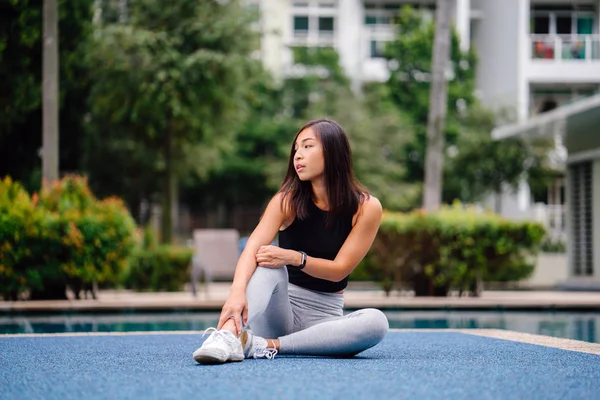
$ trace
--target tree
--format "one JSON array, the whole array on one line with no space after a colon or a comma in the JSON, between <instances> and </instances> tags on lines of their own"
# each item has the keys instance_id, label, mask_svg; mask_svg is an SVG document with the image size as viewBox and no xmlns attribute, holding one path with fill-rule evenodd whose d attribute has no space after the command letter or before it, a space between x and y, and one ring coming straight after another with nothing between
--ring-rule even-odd
<instances>
[{"instance_id":1,"label":"tree","mask_svg":"<svg viewBox=\"0 0 600 400\"><path fill-rule=\"evenodd\" d=\"M44 3L40 0L13 0L9 2L0 2L0 12L3 22L0 26L0 175L9 175L15 180L21 181L28 190L32 191L40 189L42 170L41 153L43 130L42 103L43 27ZM84 136L82 124L85 114L88 78L86 67L81 52L91 31L92 11L89 0L59 0L58 25L59 58L58 65L60 88L58 100L59 125L61 129L59 146L60 170L72 172L80 168L81 140Z\"/></svg>"},{"instance_id":2,"label":"tree","mask_svg":"<svg viewBox=\"0 0 600 400\"><path fill-rule=\"evenodd\" d=\"M366 88L363 96L354 95L350 87L350 81L340 67L337 52L331 48L317 48L295 47L293 51L295 64L292 75L286 77L280 86L275 86L270 78L255 79L251 97L247 99L251 110L247 119L240 126L235 151L227 154L217 168L203 182L191 182L185 192L187 203L202 196L202 202L196 201L196 206L214 208L219 202L221 211L237 205L254 206L263 205L279 187L286 170L292 140L297 130L308 120L324 117L328 117L340 122L348 134L354 155L355 170L360 180L380 199L387 209L407 209L419 196L413 185L404 184L405 172L402 149L412 134L412 127L409 120L398 113L389 99L387 88L377 84Z\"/></svg>"},{"instance_id":3,"label":"tree","mask_svg":"<svg viewBox=\"0 0 600 400\"><path fill-rule=\"evenodd\" d=\"M434 23L424 20L420 12L406 5L399 13L396 38L386 46L386 53L390 75L387 84L392 99L399 110L408 115L414 127L414 138L408 142L404 149L404 157L406 161L407 174L406 178L409 182L420 183L424 180L426 138L431 95L432 58L435 28ZM461 51L459 44L459 38L455 30L452 30L450 39L449 64L450 78L447 82L447 115L445 124L443 124L445 136L444 141L446 145L441 147L445 152L446 147L454 145L461 128L460 123L461 115L477 102L475 95L475 75L476 57L475 50Z\"/></svg>"},{"instance_id":4,"label":"tree","mask_svg":"<svg viewBox=\"0 0 600 400\"><path fill-rule=\"evenodd\" d=\"M476 51L473 46L467 51L461 51L457 33L452 29L451 34L449 65L450 78L447 82L447 116L445 126L445 144L440 147L445 156L442 195L442 201L448 203L458 200L469 202L481 201L488 193L501 193L503 186L516 190L524 178L533 187L543 187L557 174L548 164L548 153L553 144L545 140L534 141L526 143L518 139L495 142L491 138L491 131L497 125L511 118L510 109L493 112L482 106L475 96L475 81ZM408 115L413 123L415 135L404 147L408 182L421 182L424 176L424 157L429 105L436 100L431 93L432 50L434 46L435 28L433 23L425 21L417 10L405 6L399 14L397 37L385 50L391 75L387 83L392 100L398 109Z\"/></svg>"},{"instance_id":5,"label":"tree","mask_svg":"<svg viewBox=\"0 0 600 400\"><path fill-rule=\"evenodd\" d=\"M455 146L453 154L448 160L445 180L456 195L465 201L473 202L482 200L485 195L492 193L496 195L495 211L500 212L501 207L500 200L503 189L507 188L516 192L523 181L529 181L530 185L541 185L546 187L557 174L551 167L548 155L554 145L552 140L538 139L525 141L519 138L514 138L498 141L494 141L489 133L503 117L503 112L495 112L479 106L471 108L463 118L461 124L463 128Z\"/></svg>"},{"instance_id":6,"label":"tree","mask_svg":"<svg viewBox=\"0 0 600 400\"><path fill-rule=\"evenodd\" d=\"M231 227L233 222L242 231L252 229L243 222L231 220L232 212L237 208L261 210L278 188L280 183L278 171L274 171L274 165L287 160L289 146L295 132L298 128L298 121L286 113L283 98L284 87L277 85L267 71L257 64L254 74L248 78L248 83L251 87L244 99L248 109L247 117L236 127L234 148L225 153L218 164L203 176L191 176L182 183L182 200L193 212L206 211L217 211L216 227Z\"/></svg>"},{"instance_id":7,"label":"tree","mask_svg":"<svg viewBox=\"0 0 600 400\"><path fill-rule=\"evenodd\" d=\"M305 72L300 77L288 79L286 83L288 102L294 112L303 122L324 116L338 121L348 134L352 148L355 170L358 178L373 194L379 198L386 209L395 210L409 208L417 196L417 187L406 182L406 169L402 150L413 135L413 128L410 120L396 109L389 97L388 88L380 85L372 85L364 88L364 92L360 97L351 91L350 81L344 74L339 64L337 52L329 48L297 48L294 53L298 69ZM289 142L285 148L289 152ZM285 170L282 164L281 171Z\"/></svg>"},{"instance_id":8,"label":"tree","mask_svg":"<svg viewBox=\"0 0 600 400\"><path fill-rule=\"evenodd\" d=\"M427 127L427 140L425 170L425 181L423 201L423 208L428 211L433 211L439 208L441 203L444 150L444 132L447 110L447 92L446 73L449 62L451 5L451 0L436 0L435 35L432 58L433 59L432 74L429 103L430 104Z\"/></svg>"},{"instance_id":9,"label":"tree","mask_svg":"<svg viewBox=\"0 0 600 400\"><path fill-rule=\"evenodd\" d=\"M352 148L356 174L359 179L382 203L387 210L407 210L417 201L420 193L420 185L412 183L406 181L406 165L403 149L414 135L414 128L409 118L404 114L398 112L390 100L385 87L375 85L365 90L362 97L340 95L336 101L329 102L330 114L326 114L339 121L346 130L350 139Z\"/></svg>"},{"instance_id":10,"label":"tree","mask_svg":"<svg viewBox=\"0 0 600 400\"><path fill-rule=\"evenodd\" d=\"M173 2L165 0L141 0L130 4L127 23L112 23L99 26L89 50L89 60L94 69L95 80L91 92L91 124L121 133L121 141L142 146L155 164L152 172L158 172L162 182L162 240L170 243L172 236L171 206L176 202L178 179L190 173L204 173L218 163L224 151L231 148L231 140L236 124L242 120L246 107L243 98L248 88L247 81L255 64L250 55L253 50L255 32L252 27L252 17L237 0L227 2L184 0Z\"/></svg>"}]
</instances>

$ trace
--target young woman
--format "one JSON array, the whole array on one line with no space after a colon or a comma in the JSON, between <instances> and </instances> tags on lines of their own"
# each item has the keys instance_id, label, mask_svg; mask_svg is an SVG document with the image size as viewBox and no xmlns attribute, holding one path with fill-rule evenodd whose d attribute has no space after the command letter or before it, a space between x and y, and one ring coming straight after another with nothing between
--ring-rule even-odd
<instances>
[{"instance_id":1,"label":"young woman","mask_svg":"<svg viewBox=\"0 0 600 400\"><path fill-rule=\"evenodd\" d=\"M314 355L345 357L352 356L378 344L388 332L388 320L378 309L364 309L343 316L344 292L350 274L368 252L376 235L382 217L382 207L379 201L360 187L354 175L350 146L346 133L336 122L325 119L308 122L297 133L291 149L287 174L281 188L269 203L258 225L250 236L237 265L229 296L222 309L217 328L207 329L211 334L193 356L196 362L210 364L231 361L241 361L245 358L272 358L275 354ZM268 245L279 233L279 247Z\"/></svg>"}]
</instances>

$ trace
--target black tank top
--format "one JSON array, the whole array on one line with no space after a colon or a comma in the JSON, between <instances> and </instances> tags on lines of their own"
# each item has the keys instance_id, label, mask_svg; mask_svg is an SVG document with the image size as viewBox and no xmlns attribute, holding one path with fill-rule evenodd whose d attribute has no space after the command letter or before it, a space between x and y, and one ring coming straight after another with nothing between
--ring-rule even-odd
<instances>
[{"instance_id":1,"label":"black tank top","mask_svg":"<svg viewBox=\"0 0 600 400\"><path fill-rule=\"evenodd\" d=\"M329 217L327 227L325 218L328 212L319 209L311 200L308 210L308 216L304 219L295 219L289 227L279 233L279 244L281 248L304 251L308 256L330 260L334 260L352 229L352 223L353 215L347 213ZM348 280L348 276L338 282L334 282L313 277L294 266L287 266L290 283L307 289L332 293L340 291L346 288Z\"/></svg>"}]
</instances>

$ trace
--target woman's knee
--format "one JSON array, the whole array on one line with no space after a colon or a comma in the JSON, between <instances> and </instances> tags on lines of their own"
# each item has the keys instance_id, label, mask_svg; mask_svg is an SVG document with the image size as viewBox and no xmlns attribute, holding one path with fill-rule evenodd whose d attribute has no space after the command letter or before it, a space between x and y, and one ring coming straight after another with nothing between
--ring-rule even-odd
<instances>
[{"instance_id":1,"label":"woman's knee","mask_svg":"<svg viewBox=\"0 0 600 400\"><path fill-rule=\"evenodd\" d=\"M389 323L387 318L385 314L381 311L377 309L369 309L369 316L373 329L375 336L379 338L379 342L385 337L389 330Z\"/></svg>"},{"instance_id":2,"label":"woman's knee","mask_svg":"<svg viewBox=\"0 0 600 400\"><path fill-rule=\"evenodd\" d=\"M287 283L288 279L287 270L285 267L279 268L274 268L262 267L258 266L255 270L248 284L248 287L255 285L260 289L258 290L264 290L266 284L270 283L272 284L268 286L276 286L283 282Z\"/></svg>"},{"instance_id":3,"label":"woman's knee","mask_svg":"<svg viewBox=\"0 0 600 400\"><path fill-rule=\"evenodd\" d=\"M385 314L380 310L373 308L369 308L367 309L363 309L357 312L360 316L361 320L362 334L366 339L374 344L379 343L385 337L389 330L389 323Z\"/></svg>"},{"instance_id":4,"label":"woman's knee","mask_svg":"<svg viewBox=\"0 0 600 400\"><path fill-rule=\"evenodd\" d=\"M283 280L287 281L288 276L286 267L274 268L257 266L253 275L253 276L257 275L257 276L269 279L275 279L278 281Z\"/></svg>"}]
</instances>

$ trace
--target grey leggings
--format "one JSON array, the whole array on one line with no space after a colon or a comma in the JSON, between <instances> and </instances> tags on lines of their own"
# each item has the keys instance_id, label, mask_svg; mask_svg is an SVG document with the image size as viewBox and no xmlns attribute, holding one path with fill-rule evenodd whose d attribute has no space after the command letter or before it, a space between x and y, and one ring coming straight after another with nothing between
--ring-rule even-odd
<instances>
[{"instance_id":1,"label":"grey leggings","mask_svg":"<svg viewBox=\"0 0 600 400\"><path fill-rule=\"evenodd\" d=\"M386 316L379 310L370 308L343 315L344 295L313 291L288 283L288 274L286 268L274 268L257 267L247 287L248 312L248 324L253 333L260 337L280 340L280 354L338 356L352 356L378 344L387 333L389 325Z\"/></svg>"}]
</instances>

